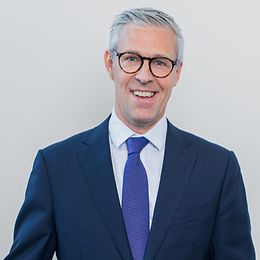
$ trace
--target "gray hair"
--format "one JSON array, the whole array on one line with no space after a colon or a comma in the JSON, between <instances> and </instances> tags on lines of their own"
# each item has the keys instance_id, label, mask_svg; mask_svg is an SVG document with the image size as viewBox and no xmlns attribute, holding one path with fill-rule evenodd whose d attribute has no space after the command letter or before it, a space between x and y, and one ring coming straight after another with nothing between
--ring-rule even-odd
<instances>
[{"instance_id":1,"label":"gray hair","mask_svg":"<svg viewBox=\"0 0 260 260\"><path fill-rule=\"evenodd\" d=\"M184 62L183 61L184 39L180 28L175 22L173 18L167 14L161 11L155 9L149 8L139 8L127 10L117 15L111 27L109 39L109 49L112 50L117 48L120 33L123 27L128 24L133 24L147 26L145 25L152 26L154 25L157 26L169 28L173 30L177 37L177 58L180 63Z\"/></svg>"}]
</instances>

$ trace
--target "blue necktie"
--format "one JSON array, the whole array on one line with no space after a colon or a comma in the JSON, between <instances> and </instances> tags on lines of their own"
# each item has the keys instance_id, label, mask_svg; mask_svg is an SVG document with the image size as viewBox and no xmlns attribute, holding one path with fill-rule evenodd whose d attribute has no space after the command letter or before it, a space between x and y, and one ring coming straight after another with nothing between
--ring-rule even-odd
<instances>
[{"instance_id":1,"label":"blue necktie","mask_svg":"<svg viewBox=\"0 0 260 260\"><path fill-rule=\"evenodd\" d=\"M149 231L149 205L148 184L147 175L144 167L141 161L140 157L140 153L143 148L147 145L149 141L144 137L139 137L135 138L130 138L126 140L128 151L128 158L125 166L124 173L123 185L122 200L122 209L125 225L130 246L134 260L143 260L144 254L146 247Z\"/></svg>"}]
</instances>

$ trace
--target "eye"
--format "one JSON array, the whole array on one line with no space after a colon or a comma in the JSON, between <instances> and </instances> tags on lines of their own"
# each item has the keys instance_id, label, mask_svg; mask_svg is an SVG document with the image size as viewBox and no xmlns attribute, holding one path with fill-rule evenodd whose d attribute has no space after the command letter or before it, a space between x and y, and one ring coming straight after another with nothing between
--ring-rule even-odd
<instances>
[{"instance_id":1,"label":"eye","mask_svg":"<svg viewBox=\"0 0 260 260\"><path fill-rule=\"evenodd\" d=\"M137 55L132 53L124 53L121 57L120 61L123 63L128 64L134 64L139 63L141 62L141 58Z\"/></svg>"},{"instance_id":2,"label":"eye","mask_svg":"<svg viewBox=\"0 0 260 260\"><path fill-rule=\"evenodd\" d=\"M125 55L124 58L125 61L130 62L135 62L139 61L138 57L134 55Z\"/></svg>"},{"instance_id":3,"label":"eye","mask_svg":"<svg viewBox=\"0 0 260 260\"><path fill-rule=\"evenodd\" d=\"M128 61L132 61L133 62L137 61L137 57L135 56L129 56L128 59Z\"/></svg>"},{"instance_id":4,"label":"eye","mask_svg":"<svg viewBox=\"0 0 260 260\"><path fill-rule=\"evenodd\" d=\"M159 66L166 66L166 62L165 64L164 60L160 59L156 59L153 61L154 65Z\"/></svg>"},{"instance_id":5,"label":"eye","mask_svg":"<svg viewBox=\"0 0 260 260\"><path fill-rule=\"evenodd\" d=\"M170 60L169 60L165 58L158 58L157 60L157 58L153 60L152 63L153 66L161 69L164 68L171 68L172 64L171 64Z\"/></svg>"}]
</instances>

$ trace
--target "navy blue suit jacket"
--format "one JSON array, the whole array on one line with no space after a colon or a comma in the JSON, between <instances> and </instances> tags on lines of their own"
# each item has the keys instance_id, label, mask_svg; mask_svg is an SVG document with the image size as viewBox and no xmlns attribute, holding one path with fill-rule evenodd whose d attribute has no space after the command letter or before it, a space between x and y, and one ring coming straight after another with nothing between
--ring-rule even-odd
<instances>
[{"instance_id":1,"label":"navy blue suit jacket","mask_svg":"<svg viewBox=\"0 0 260 260\"><path fill-rule=\"evenodd\" d=\"M113 173L108 136L108 119L95 128L48 147L38 152L29 181L24 202L16 222L14 236L14 243L6 260L51 260L55 250L59 259L66 260L90 259L97 260L128 260L132 259L124 224ZM161 180L153 220L144 260L251 260L256 259L250 233L250 224L244 186L238 163L234 153L186 132L180 130L168 123L166 145Z\"/></svg>"}]
</instances>

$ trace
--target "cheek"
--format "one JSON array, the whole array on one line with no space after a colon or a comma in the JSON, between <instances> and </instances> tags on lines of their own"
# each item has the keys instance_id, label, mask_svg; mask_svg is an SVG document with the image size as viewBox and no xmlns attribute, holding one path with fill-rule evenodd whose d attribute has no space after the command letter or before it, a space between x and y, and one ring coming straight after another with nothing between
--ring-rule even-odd
<instances>
[{"instance_id":1,"label":"cheek","mask_svg":"<svg viewBox=\"0 0 260 260\"><path fill-rule=\"evenodd\" d=\"M167 79L169 78L167 78L160 82L157 82L160 84L162 91L164 94L164 98L166 98L170 95L173 88L176 84L175 82L175 78L173 77L171 78Z\"/></svg>"},{"instance_id":2,"label":"cheek","mask_svg":"<svg viewBox=\"0 0 260 260\"><path fill-rule=\"evenodd\" d=\"M131 75L124 73L118 73L114 74L114 80L116 87L120 92L124 92L128 91L131 84L132 79L132 75Z\"/></svg>"},{"instance_id":3,"label":"cheek","mask_svg":"<svg viewBox=\"0 0 260 260\"><path fill-rule=\"evenodd\" d=\"M126 102L126 99L129 91L127 86L129 81L127 78L123 77L119 77L119 75L118 74L114 81L115 85L115 92L117 99L118 102L122 103Z\"/></svg>"},{"instance_id":4,"label":"cheek","mask_svg":"<svg viewBox=\"0 0 260 260\"><path fill-rule=\"evenodd\" d=\"M165 106L167 104L169 99L171 95L172 87L168 87L168 88L165 93L163 102Z\"/></svg>"},{"instance_id":5,"label":"cheek","mask_svg":"<svg viewBox=\"0 0 260 260\"><path fill-rule=\"evenodd\" d=\"M173 87L172 83L171 85L164 86L162 98L161 103L162 108L165 109L166 106L168 102L172 92Z\"/></svg>"}]
</instances>

